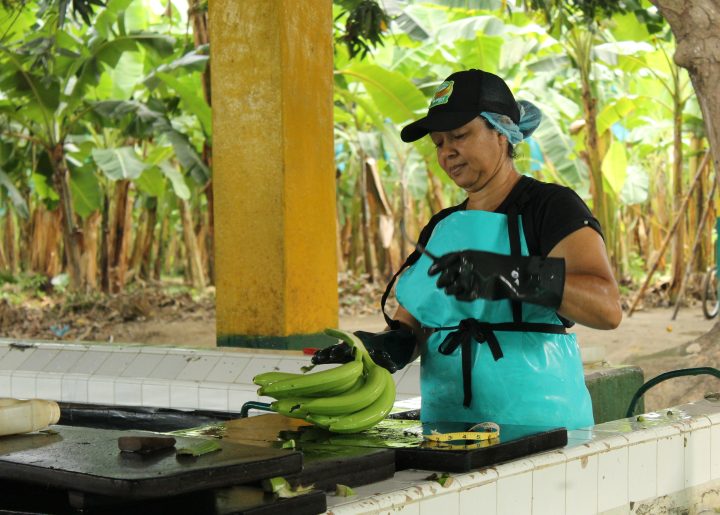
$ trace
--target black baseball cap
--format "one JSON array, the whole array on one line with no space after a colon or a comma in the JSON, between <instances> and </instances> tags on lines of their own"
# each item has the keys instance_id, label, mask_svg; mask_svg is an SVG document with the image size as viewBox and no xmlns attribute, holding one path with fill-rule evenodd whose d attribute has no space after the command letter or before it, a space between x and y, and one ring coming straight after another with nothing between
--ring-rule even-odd
<instances>
[{"instance_id":1,"label":"black baseball cap","mask_svg":"<svg viewBox=\"0 0 720 515\"><path fill-rule=\"evenodd\" d=\"M447 77L435 92L426 116L404 127L401 132L401 139L405 142L413 142L433 131L447 131L455 129L469 122L483 111L497 113L506 115L517 124L520 118L519 108L511 91L503 79L494 74L476 69L471 69L454 73Z\"/></svg>"}]
</instances>

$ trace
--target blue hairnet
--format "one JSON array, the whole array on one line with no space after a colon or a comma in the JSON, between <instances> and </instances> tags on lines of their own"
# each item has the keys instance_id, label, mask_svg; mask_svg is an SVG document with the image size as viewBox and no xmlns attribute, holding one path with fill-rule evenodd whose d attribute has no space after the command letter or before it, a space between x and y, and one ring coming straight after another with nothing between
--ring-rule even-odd
<instances>
[{"instance_id":1,"label":"blue hairnet","mask_svg":"<svg viewBox=\"0 0 720 515\"><path fill-rule=\"evenodd\" d=\"M487 120L497 131L506 136L511 144L515 145L521 142L532 134L539 125L542 118L542 113L539 108L530 102L522 100L517 103L520 111L520 119L518 124L515 124L508 116L501 114L483 111L479 114Z\"/></svg>"}]
</instances>

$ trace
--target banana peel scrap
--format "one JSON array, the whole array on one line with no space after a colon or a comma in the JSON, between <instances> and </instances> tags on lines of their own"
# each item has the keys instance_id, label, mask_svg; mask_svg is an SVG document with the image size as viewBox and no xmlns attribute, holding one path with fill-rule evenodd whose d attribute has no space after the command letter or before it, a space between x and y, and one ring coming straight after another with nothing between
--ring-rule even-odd
<instances>
[{"instance_id":1,"label":"banana peel scrap","mask_svg":"<svg viewBox=\"0 0 720 515\"><path fill-rule=\"evenodd\" d=\"M337 485L336 483L336 496L343 497L348 497L356 495L356 494L352 488L346 485L343 485L338 483Z\"/></svg>"},{"instance_id":2,"label":"banana peel scrap","mask_svg":"<svg viewBox=\"0 0 720 515\"><path fill-rule=\"evenodd\" d=\"M299 485L293 488L290 483L283 477L276 477L268 479L262 481L262 487L265 492L273 494L279 498L289 498L299 496L308 493L314 489L314 485L304 486Z\"/></svg>"}]
</instances>

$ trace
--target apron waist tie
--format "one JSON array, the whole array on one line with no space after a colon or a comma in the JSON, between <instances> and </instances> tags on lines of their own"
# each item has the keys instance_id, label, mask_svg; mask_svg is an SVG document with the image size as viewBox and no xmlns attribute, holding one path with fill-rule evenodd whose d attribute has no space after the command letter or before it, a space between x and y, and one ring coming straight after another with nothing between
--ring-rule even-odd
<instances>
[{"instance_id":1,"label":"apron waist tie","mask_svg":"<svg viewBox=\"0 0 720 515\"><path fill-rule=\"evenodd\" d=\"M440 345L438 351L444 355L451 355L459 346L461 350L464 399L463 404L466 408L470 406L472 399L472 367L471 344L473 340L479 344L487 343L495 361L497 361L503 357L502 349L494 331L539 332L557 334L567 333L563 325L524 322L488 323L469 318L460 321L458 326L434 328L433 332L444 330L451 330Z\"/></svg>"}]
</instances>

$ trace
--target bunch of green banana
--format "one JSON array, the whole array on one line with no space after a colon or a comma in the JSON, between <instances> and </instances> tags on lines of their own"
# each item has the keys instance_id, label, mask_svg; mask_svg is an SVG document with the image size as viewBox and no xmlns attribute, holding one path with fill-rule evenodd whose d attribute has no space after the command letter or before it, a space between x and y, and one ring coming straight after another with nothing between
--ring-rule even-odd
<instances>
[{"instance_id":1,"label":"bunch of green banana","mask_svg":"<svg viewBox=\"0 0 720 515\"><path fill-rule=\"evenodd\" d=\"M386 369L375 364L368 354L361 340L351 333L335 329L326 329L325 334L338 338L356 349L354 361L329 369L318 372L302 374L295 374L283 372L267 372L254 377L253 382L259 386L258 395L274 397L276 401L271 404L273 410L286 416L303 419L327 430L338 433L355 433L371 428L387 416L393 405L395 398L395 385L391 375Z\"/></svg>"}]
</instances>

